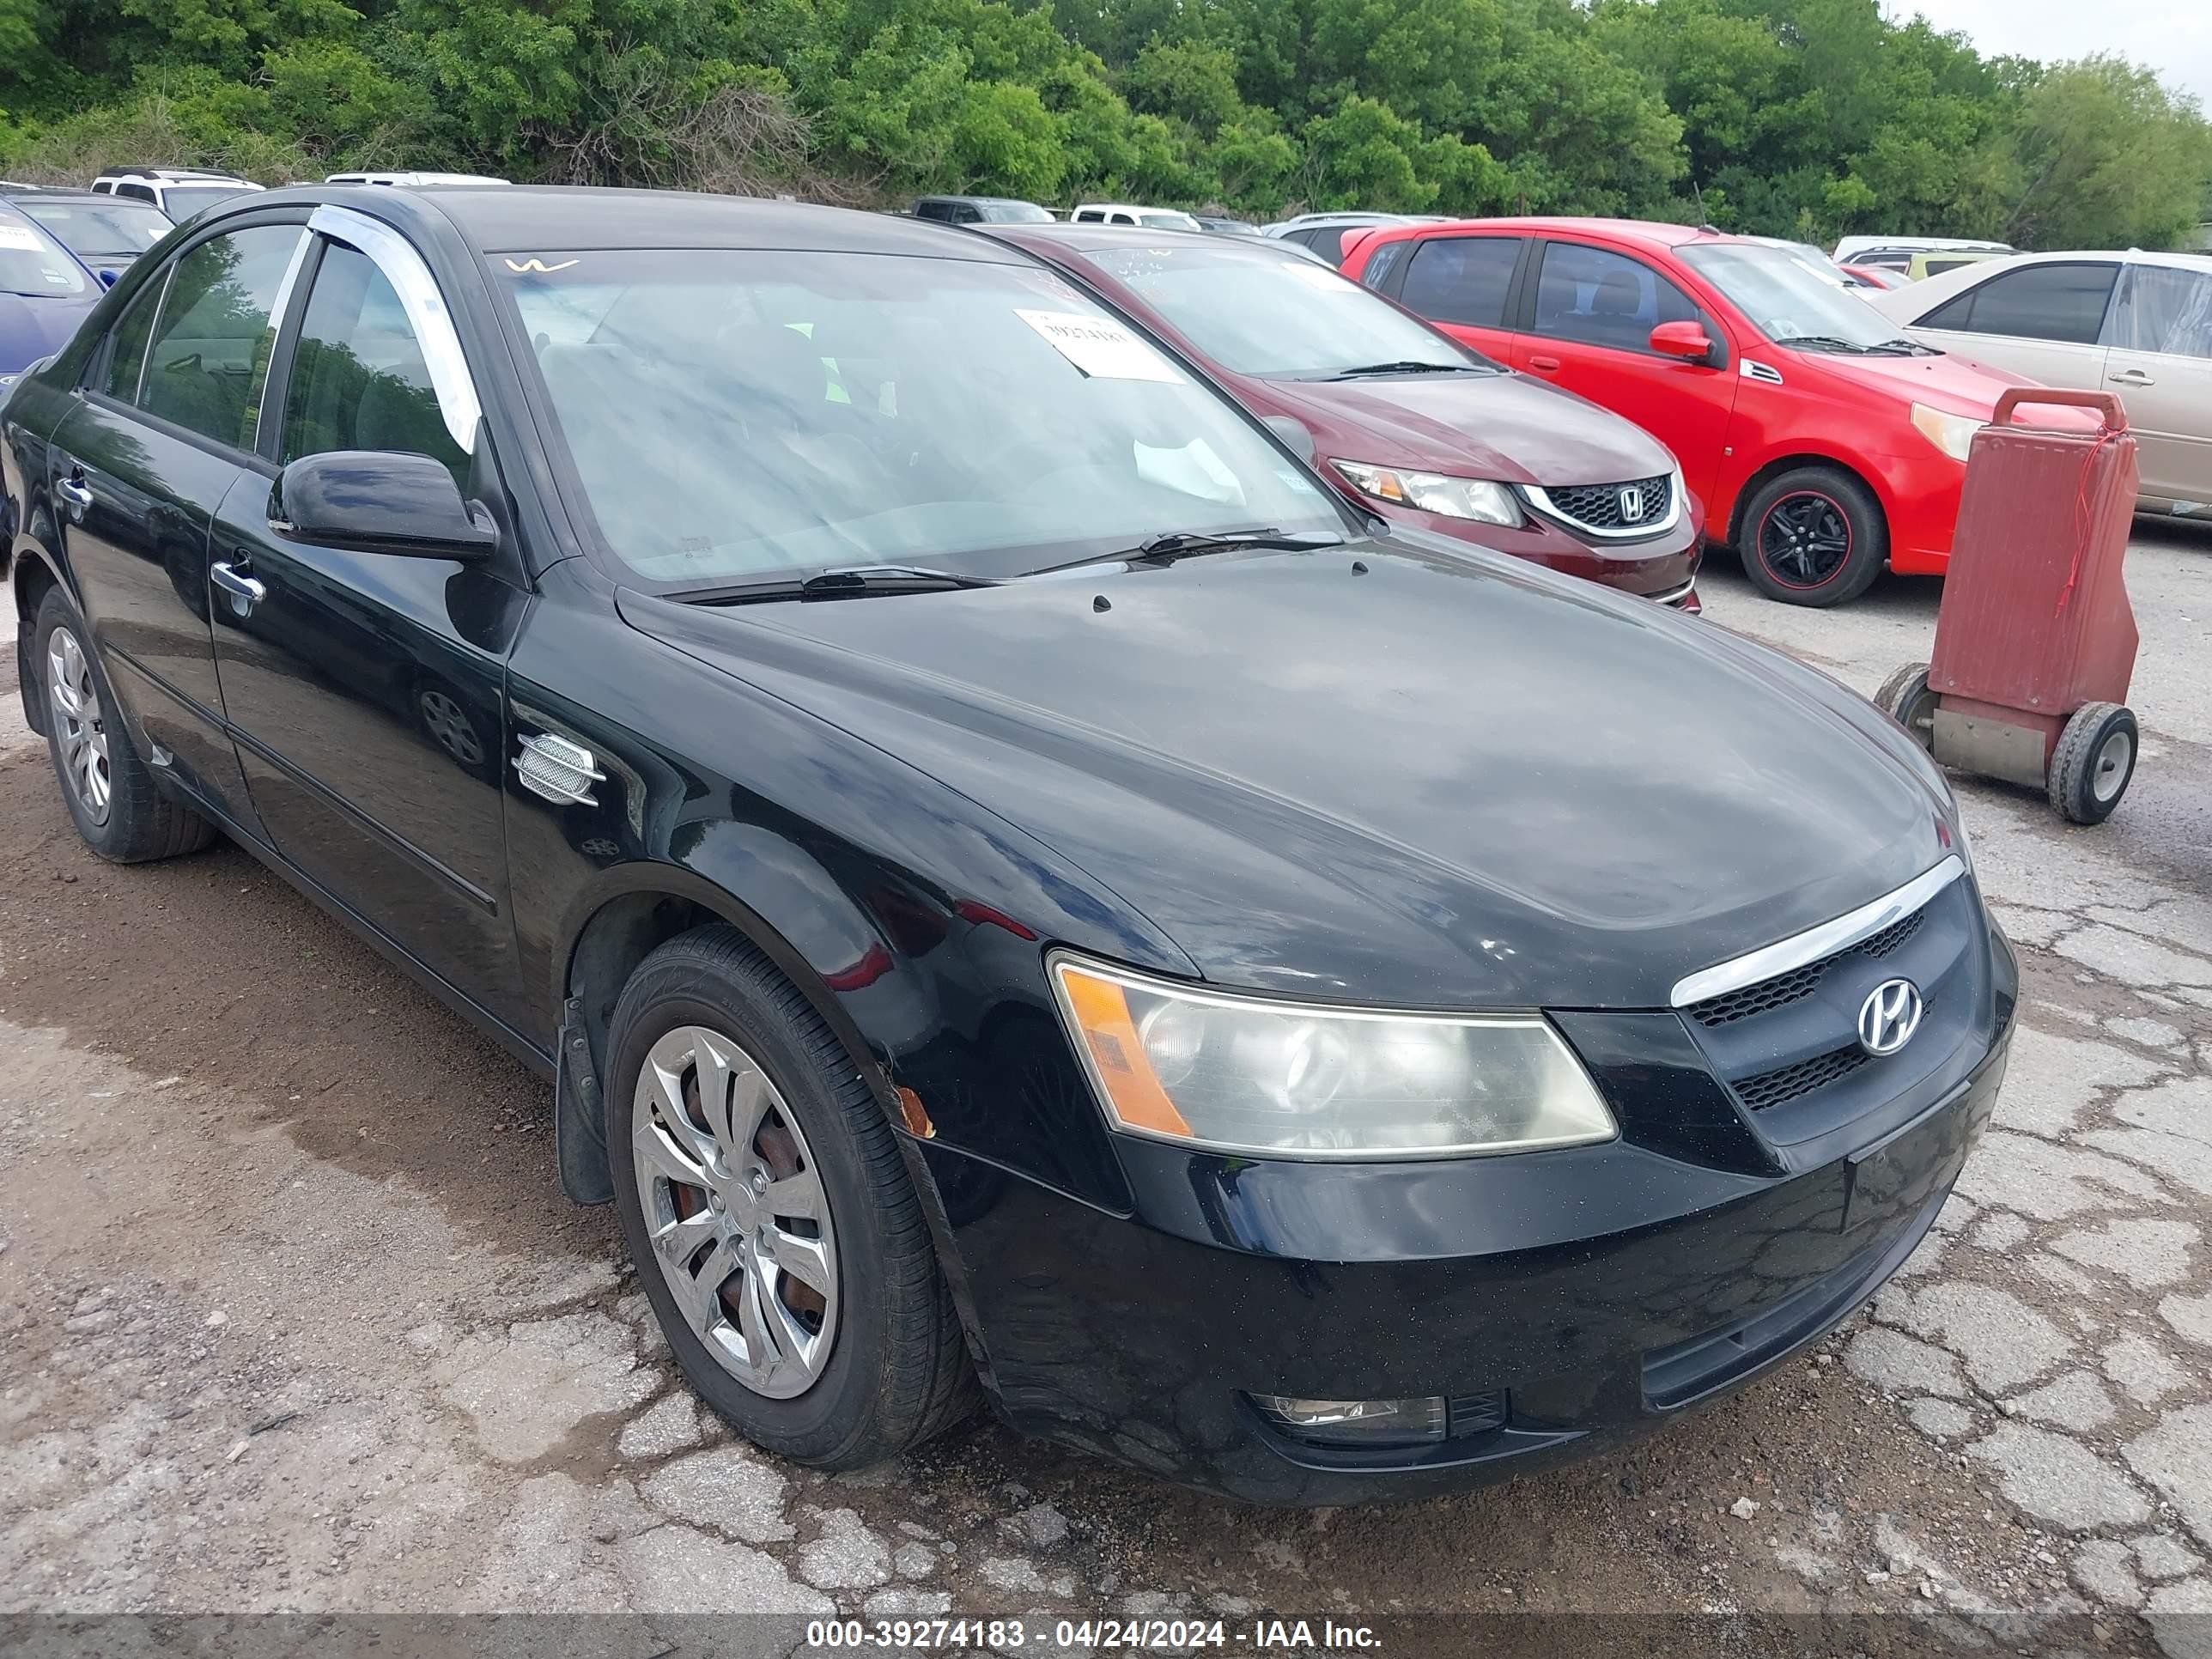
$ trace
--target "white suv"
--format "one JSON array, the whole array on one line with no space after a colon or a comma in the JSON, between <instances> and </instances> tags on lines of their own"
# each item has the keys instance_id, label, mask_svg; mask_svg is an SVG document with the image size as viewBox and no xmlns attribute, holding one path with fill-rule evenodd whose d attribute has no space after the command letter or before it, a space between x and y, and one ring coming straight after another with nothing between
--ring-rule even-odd
<instances>
[{"instance_id":1,"label":"white suv","mask_svg":"<svg viewBox=\"0 0 2212 1659\"><path fill-rule=\"evenodd\" d=\"M135 165L103 172L89 186L93 192L146 202L155 205L173 222L181 223L204 210L239 194L262 191L265 187L217 171Z\"/></svg>"}]
</instances>

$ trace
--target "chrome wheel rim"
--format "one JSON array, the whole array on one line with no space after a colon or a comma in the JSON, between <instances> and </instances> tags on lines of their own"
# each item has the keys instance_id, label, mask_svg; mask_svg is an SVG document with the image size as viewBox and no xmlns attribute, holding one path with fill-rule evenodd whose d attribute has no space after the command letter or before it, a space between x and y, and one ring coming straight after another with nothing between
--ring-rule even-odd
<instances>
[{"instance_id":1,"label":"chrome wheel rim","mask_svg":"<svg viewBox=\"0 0 2212 1659\"><path fill-rule=\"evenodd\" d=\"M426 731L452 756L465 765L480 764L483 753L474 728L458 703L443 691L434 690L423 691L418 702Z\"/></svg>"},{"instance_id":2,"label":"chrome wheel rim","mask_svg":"<svg viewBox=\"0 0 2212 1659\"><path fill-rule=\"evenodd\" d=\"M86 655L70 629L58 626L50 636L46 682L64 779L82 814L94 825L105 825L111 810L112 782L106 724Z\"/></svg>"},{"instance_id":3,"label":"chrome wheel rim","mask_svg":"<svg viewBox=\"0 0 2212 1659\"><path fill-rule=\"evenodd\" d=\"M2135 741L2131 734L2124 729L2111 732L2099 747L2092 771L2090 786L2094 799L2101 805L2115 800L2127 781L2132 763Z\"/></svg>"},{"instance_id":4,"label":"chrome wheel rim","mask_svg":"<svg viewBox=\"0 0 2212 1659\"><path fill-rule=\"evenodd\" d=\"M689 1327L721 1367L746 1388L768 1398L794 1398L817 1381L834 1348L841 1300L835 1230L817 1166L797 1121L761 1066L731 1038L702 1026L683 1026L654 1042L633 1092L632 1139L635 1180L653 1261Z\"/></svg>"}]
</instances>

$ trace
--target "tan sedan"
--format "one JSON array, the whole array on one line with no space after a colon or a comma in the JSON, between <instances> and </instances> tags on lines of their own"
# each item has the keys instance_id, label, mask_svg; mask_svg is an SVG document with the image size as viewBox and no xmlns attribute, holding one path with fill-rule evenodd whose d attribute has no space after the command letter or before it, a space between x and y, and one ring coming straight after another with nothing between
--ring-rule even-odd
<instances>
[{"instance_id":1,"label":"tan sedan","mask_svg":"<svg viewBox=\"0 0 2212 1659\"><path fill-rule=\"evenodd\" d=\"M2140 504L2145 510L2212 515L2212 256L2128 252L2035 253L1968 265L1905 288L1861 296L1920 342L2056 386L2120 393L2138 442Z\"/></svg>"}]
</instances>

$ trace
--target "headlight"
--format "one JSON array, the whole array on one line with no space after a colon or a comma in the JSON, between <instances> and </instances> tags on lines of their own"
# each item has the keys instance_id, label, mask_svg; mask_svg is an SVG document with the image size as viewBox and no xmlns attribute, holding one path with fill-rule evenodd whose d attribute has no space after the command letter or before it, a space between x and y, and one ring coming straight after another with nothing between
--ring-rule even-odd
<instances>
[{"instance_id":1,"label":"headlight","mask_svg":"<svg viewBox=\"0 0 2212 1659\"><path fill-rule=\"evenodd\" d=\"M1344 1158L1492 1154L1609 1140L1617 1133L1610 1113L1565 1042L1540 1015L1435 1016L1322 1007L1208 993L1062 957L1052 964L1055 993L1092 1085L1117 1127L1134 1133L1217 1150L1267 1156Z\"/></svg>"},{"instance_id":2,"label":"headlight","mask_svg":"<svg viewBox=\"0 0 2212 1659\"><path fill-rule=\"evenodd\" d=\"M1393 504L1407 505L1447 516L1516 527L1524 521L1518 504L1506 486L1497 483L1345 461L1331 463L1352 486L1370 497Z\"/></svg>"},{"instance_id":3,"label":"headlight","mask_svg":"<svg viewBox=\"0 0 2212 1659\"><path fill-rule=\"evenodd\" d=\"M1916 402L1910 407L1912 424L1920 434L1949 457L1962 463L1968 460L1972 436L1986 423L1984 420L1946 412Z\"/></svg>"}]
</instances>

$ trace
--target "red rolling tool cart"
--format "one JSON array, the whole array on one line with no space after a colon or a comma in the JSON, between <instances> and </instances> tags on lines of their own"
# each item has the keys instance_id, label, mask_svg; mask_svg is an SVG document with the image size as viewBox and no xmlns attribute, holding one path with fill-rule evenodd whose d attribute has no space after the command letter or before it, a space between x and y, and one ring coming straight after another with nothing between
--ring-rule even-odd
<instances>
[{"instance_id":1,"label":"red rolling tool cart","mask_svg":"<svg viewBox=\"0 0 2212 1659\"><path fill-rule=\"evenodd\" d=\"M1908 664L1890 676L1875 699L1946 766L2045 789L2053 807L2075 823L2099 823L2113 811L2132 778L2139 741L2136 717L2125 706L2139 636L2123 579L2123 563L2138 488L2136 448L2119 398L2111 393L2027 387L2004 392L1989 424L1974 435L1930 664ZM2033 405L2075 405L2098 411L2100 425L2063 430L2015 422L2015 411Z\"/></svg>"}]
</instances>

